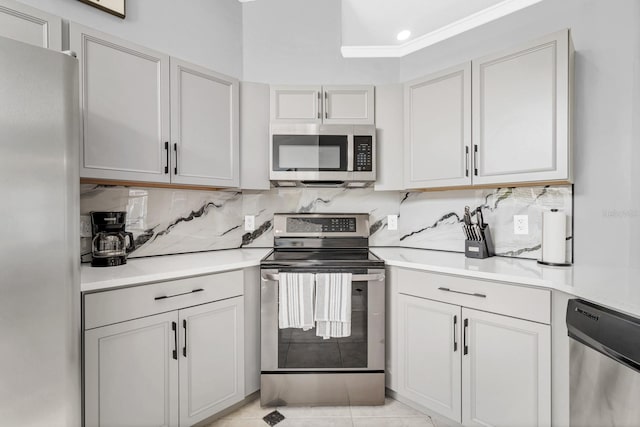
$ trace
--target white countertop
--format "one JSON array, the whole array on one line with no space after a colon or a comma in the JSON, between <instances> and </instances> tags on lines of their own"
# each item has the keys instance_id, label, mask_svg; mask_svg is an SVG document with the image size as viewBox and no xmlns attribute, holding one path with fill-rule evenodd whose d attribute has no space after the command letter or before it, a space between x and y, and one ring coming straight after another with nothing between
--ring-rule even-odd
<instances>
[{"instance_id":1,"label":"white countertop","mask_svg":"<svg viewBox=\"0 0 640 427\"><path fill-rule=\"evenodd\" d=\"M553 289L636 316L640 316L640 272L627 268L604 267L600 266L575 264L571 267L551 267L543 266L532 260L502 257L493 257L482 260L466 258L462 253L403 248L371 248L372 252L384 260L387 265L500 281Z\"/></svg>"},{"instance_id":2,"label":"white countertop","mask_svg":"<svg viewBox=\"0 0 640 427\"><path fill-rule=\"evenodd\" d=\"M372 251L389 265L422 270L554 289L578 297L636 316L640 315L640 272L627 268L602 267L576 264L571 267L549 267L538 265L536 261L515 258L495 257L482 260L470 259L459 253L403 248L374 248ZM260 260L272 249L235 249L176 255L129 259L125 266L96 268L84 263L81 268L81 292L88 292L214 273L260 265Z\"/></svg>"},{"instance_id":3,"label":"white countertop","mask_svg":"<svg viewBox=\"0 0 640 427\"><path fill-rule=\"evenodd\" d=\"M114 267L93 267L89 264L82 264L81 269L81 292L87 292L168 280L238 269L259 265L260 261L271 249L235 249L175 255L128 259L126 265Z\"/></svg>"}]
</instances>

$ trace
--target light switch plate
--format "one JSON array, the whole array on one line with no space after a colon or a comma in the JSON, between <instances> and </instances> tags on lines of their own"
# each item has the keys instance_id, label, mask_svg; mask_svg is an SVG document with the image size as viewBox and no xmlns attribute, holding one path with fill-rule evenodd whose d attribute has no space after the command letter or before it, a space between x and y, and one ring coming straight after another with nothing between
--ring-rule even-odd
<instances>
[{"instance_id":1,"label":"light switch plate","mask_svg":"<svg viewBox=\"0 0 640 427\"><path fill-rule=\"evenodd\" d=\"M398 215L388 215L387 218L387 228L392 231L398 229Z\"/></svg>"},{"instance_id":2,"label":"light switch plate","mask_svg":"<svg viewBox=\"0 0 640 427\"><path fill-rule=\"evenodd\" d=\"M514 215L513 219L514 225L514 234L519 235L525 235L529 234L528 215Z\"/></svg>"},{"instance_id":3,"label":"light switch plate","mask_svg":"<svg viewBox=\"0 0 640 427\"><path fill-rule=\"evenodd\" d=\"M244 221L244 227L245 231L249 231L250 232L255 231L255 216L253 215L246 215Z\"/></svg>"}]
</instances>

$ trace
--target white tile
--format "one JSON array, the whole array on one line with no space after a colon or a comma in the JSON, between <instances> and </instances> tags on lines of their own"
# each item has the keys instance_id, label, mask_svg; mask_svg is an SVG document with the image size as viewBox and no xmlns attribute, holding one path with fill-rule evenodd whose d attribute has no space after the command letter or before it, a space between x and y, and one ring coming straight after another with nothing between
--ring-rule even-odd
<instances>
[{"instance_id":1,"label":"white tile","mask_svg":"<svg viewBox=\"0 0 640 427\"><path fill-rule=\"evenodd\" d=\"M226 419L261 419L268 414L275 410L275 408L260 408L260 400L256 399L233 412L221 418Z\"/></svg>"},{"instance_id":2,"label":"white tile","mask_svg":"<svg viewBox=\"0 0 640 427\"><path fill-rule=\"evenodd\" d=\"M205 427L268 427L268 425L261 419L221 419Z\"/></svg>"},{"instance_id":3,"label":"white tile","mask_svg":"<svg viewBox=\"0 0 640 427\"><path fill-rule=\"evenodd\" d=\"M435 427L430 421L428 417L418 418L368 418L365 417L361 418L353 418L353 423L354 427Z\"/></svg>"},{"instance_id":4,"label":"white tile","mask_svg":"<svg viewBox=\"0 0 640 427\"><path fill-rule=\"evenodd\" d=\"M404 404L386 397L384 406L355 406L351 407L351 413L354 418L357 417L425 417L425 415Z\"/></svg>"},{"instance_id":5,"label":"white tile","mask_svg":"<svg viewBox=\"0 0 640 427\"><path fill-rule=\"evenodd\" d=\"M277 410L289 419L306 418L305 419L323 417L351 417L350 407L346 406L321 406L317 407L279 407Z\"/></svg>"},{"instance_id":6,"label":"white tile","mask_svg":"<svg viewBox=\"0 0 640 427\"><path fill-rule=\"evenodd\" d=\"M353 427L352 419L349 417L316 417L314 418L288 418L277 424L276 427Z\"/></svg>"}]
</instances>

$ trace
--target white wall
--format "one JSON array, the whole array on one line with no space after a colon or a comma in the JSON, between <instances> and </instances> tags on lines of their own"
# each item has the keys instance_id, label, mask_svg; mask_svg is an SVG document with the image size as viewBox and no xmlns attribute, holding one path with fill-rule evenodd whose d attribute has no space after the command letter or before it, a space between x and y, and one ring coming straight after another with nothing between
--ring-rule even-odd
<instances>
[{"instance_id":1,"label":"white wall","mask_svg":"<svg viewBox=\"0 0 640 427\"><path fill-rule=\"evenodd\" d=\"M639 89L640 75L640 3L636 0L546 0L538 4L494 22L405 57L401 62L400 79L404 81L553 32L565 28L571 28L576 51L575 64L575 107L574 111L575 163L574 210L575 262L582 264L640 267L640 153Z\"/></svg>"},{"instance_id":2,"label":"white wall","mask_svg":"<svg viewBox=\"0 0 640 427\"><path fill-rule=\"evenodd\" d=\"M341 40L341 0L259 0L243 4L244 73L243 80L266 83L289 84L372 84L392 82L397 80L397 60L389 59L343 59L340 52Z\"/></svg>"},{"instance_id":3,"label":"white wall","mask_svg":"<svg viewBox=\"0 0 640 427\"><path fill-rule=\"evenodd\" d=\"M235 77L242 77L242 5L236 0L127 0L126 5L126 19L122 20L76 0L19 0L22 2L70 20L180 58Z\"/></svg>"}]
</instances>

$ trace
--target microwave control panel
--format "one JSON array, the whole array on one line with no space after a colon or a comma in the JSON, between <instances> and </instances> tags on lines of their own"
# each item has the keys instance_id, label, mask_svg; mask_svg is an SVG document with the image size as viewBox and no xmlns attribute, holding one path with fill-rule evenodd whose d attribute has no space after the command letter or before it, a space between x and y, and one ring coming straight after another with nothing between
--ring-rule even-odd
<instances>
[{"instance_id":1,"label":"microwave control panel","mask_svg":"<svg viewBox=\"0 0 640 427\"><path fill-rule=\"evenodd\" d=\"M373 170L373 142L371 136L354 136L354 156L355 162L354 167L354 171L369 172Z\"/></svg>"}]
</instances>

